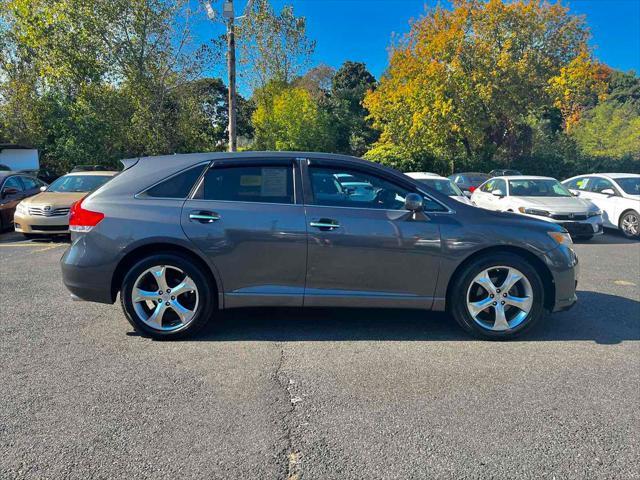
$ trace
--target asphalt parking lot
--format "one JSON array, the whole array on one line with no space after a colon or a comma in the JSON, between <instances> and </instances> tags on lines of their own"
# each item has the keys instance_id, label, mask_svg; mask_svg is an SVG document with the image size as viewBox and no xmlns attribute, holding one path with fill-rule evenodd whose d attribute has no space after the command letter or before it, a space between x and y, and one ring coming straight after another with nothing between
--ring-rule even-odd
<instances>
[{"instance_id":1,"label":"asphalt parking lot","mask_svg":"<svg viewBox=\"0 0 640 480\"><path fill-rule=\"evenodd\" d=\"M581 263L578 306L567 312L554 315L519 341L495 343L470 339L446 315L390 310L248 310L227 313L195 340L162 343L135 335L117 306L72 302L60 279L58 261L67 244L63 242L26 241L11 232L0 235L1 338L0 353L0 479L99 479L131 478L246 479L572 478L640 479L640 244L611 233L576 246Z\"/></svg>"}]
</instances>

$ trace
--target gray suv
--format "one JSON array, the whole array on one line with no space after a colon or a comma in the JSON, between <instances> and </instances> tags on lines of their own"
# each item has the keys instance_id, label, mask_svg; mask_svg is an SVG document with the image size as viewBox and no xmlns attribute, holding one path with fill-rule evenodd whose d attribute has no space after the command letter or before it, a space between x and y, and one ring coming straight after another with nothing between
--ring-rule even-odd
<instances>
[{"instance_id":1,"label":"gray suv","mask_svg":"<svg viewBox=\"0 0 640 480\"><path fill-rule=\"evenodd\" d=\"M118 294L126 317L137 331L156 338L178 338L194 332L216 317L217 310L239 307L385 307L448 311L467 332L490 339L508 339L528 329L548 312L569 309L576 301L577 260L570 237L562 227L545 221L509 213L492 212L462 204L394 170L352 157L304 152L251 152L187 154L124 160L125 171L72 207L70 216L71 244L61 260L64 282L75 299L114 304Z\"/></svg>"}]
</instances>

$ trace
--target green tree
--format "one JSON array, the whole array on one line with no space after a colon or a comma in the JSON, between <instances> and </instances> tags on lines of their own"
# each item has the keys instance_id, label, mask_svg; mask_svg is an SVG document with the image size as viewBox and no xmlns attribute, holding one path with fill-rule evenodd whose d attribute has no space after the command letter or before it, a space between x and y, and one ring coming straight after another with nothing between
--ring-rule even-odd
<instances>
[{"instance_id":1,"label":"green tree","mask_svg":"<svg viewBox=\"0 0 640 480\"><path fill-rule=\"evenodd\" d=\"M257 92L257 108L253 114L252 118L255 131L255 145L256 149L275 150L290 150L333 151L331 124L329 116L323 111L313 99L308 91L299 87L291 87L281 83L274 82Z\"/></svg>"},{"instance_id":2,"label":"green tree","mask_svg":"<svg viewBox=\"0 0 640 480\"><path fill-rule=\"evenodd\" d=\"M589 111L579 123L574 128L573 134L582 152L589 156L616 158L628 157L639 163L636 169L640 168L640 114L631 102L621 105L616 105L612 102L604 102Z\"/></svg>"},{"instance_id":3,"label":"green tree","mask_svg":"<svg viewBox=\"0 0 640 480\"><path fill-rule=\"evenodd\" d=\"M346 61L333 76L331 88L331 100L332 112L336 119L336 149L340 152L359 156L365 153L378 138L379 134L373 127L371 121L366 117L370 114L363 105L363 101L368 91L373 91L376 86L376 79L366 68L365 63Z\"/></svg>"}]
</instances>

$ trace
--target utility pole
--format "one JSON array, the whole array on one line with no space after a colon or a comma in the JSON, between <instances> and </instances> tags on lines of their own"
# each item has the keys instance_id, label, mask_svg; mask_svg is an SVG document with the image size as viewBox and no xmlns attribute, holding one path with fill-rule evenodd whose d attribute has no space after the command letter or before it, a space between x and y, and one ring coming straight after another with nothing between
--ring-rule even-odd
<instances>
[{"instance_id":1,"label":"utility pole","mask_svg":"<svg viewBox=\"0 0 640 480\"><path fill-rule=\"evenodd\" d=\"M223 9L223 17L226 18L227 28L227 45L228 49L227 53L228 79L228 117L229 151L234 153L237 149L236 120L236 64L234 10L233 0L226 0Z\"/></svg>"},{"instance_id":2,"label":"utility pole","mask_svg":"<svg viewBox=\"0 0 640 480\"><path fill-rule=\"evenodd\" d=\"M245 10L245 14L239 17L235 17L234 6L233 0L223 0L223 17L226 24L227 34L227 51L228 85L228 149L231 153L237 150L237 143L236 122L237 116L236 93L236 54L235 31L235 20L244 18L251 8L253 0L249 0ZM216 14L210 1L206 1L205 6L209 20L216 21Z\"/></svg>"}]
</instances>

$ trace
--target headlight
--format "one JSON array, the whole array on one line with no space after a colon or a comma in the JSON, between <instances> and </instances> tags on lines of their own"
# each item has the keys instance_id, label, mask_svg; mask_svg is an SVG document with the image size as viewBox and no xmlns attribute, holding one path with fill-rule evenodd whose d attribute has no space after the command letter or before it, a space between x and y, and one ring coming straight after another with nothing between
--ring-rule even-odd
<instances>
[{"instance_id":1,"label":"headlight","mask_svg":"<svg viewBox=\"0 0 640 480\"><path fill-rule=\"evenodd\" d=\"M569 233L567 232L547 232L550 237L560 245L564 245L571 248L573 246L573 242Z\"/></svg>"},{"instance_id":2,"label":"headlight","mask_svg":"<svg viewBox=\"0 0 640 480\"><path fill-rule=\"evenodd\" d=\"M589 218L591 217L598 216L602 215L602 211L600 210L594 210L596 211L591 211L587 213L587 217Z\"/></svg>"},{"instance_id":3,"label":"headlight","mask_svg":"<svg viewBox=\"0 0 640 480\"><path fill-rule=\"evenodd\" d=\"M546 217L550 216L550 212L543 210L536 209L523 207L519 207L518 210L521 214L522 213L539 216L546 216Z\"/></svg>"},{"instance_id":4,"label":"headlight","mask_svg":"<svg viewBox=\"0 0 640 480\"><path fill-rule=\"evenodd\" d=\"M22 202L18 204L16 208L16 213L23 215L28 213L28 207L24 204Z\"/></svg>"}]
</instances>

